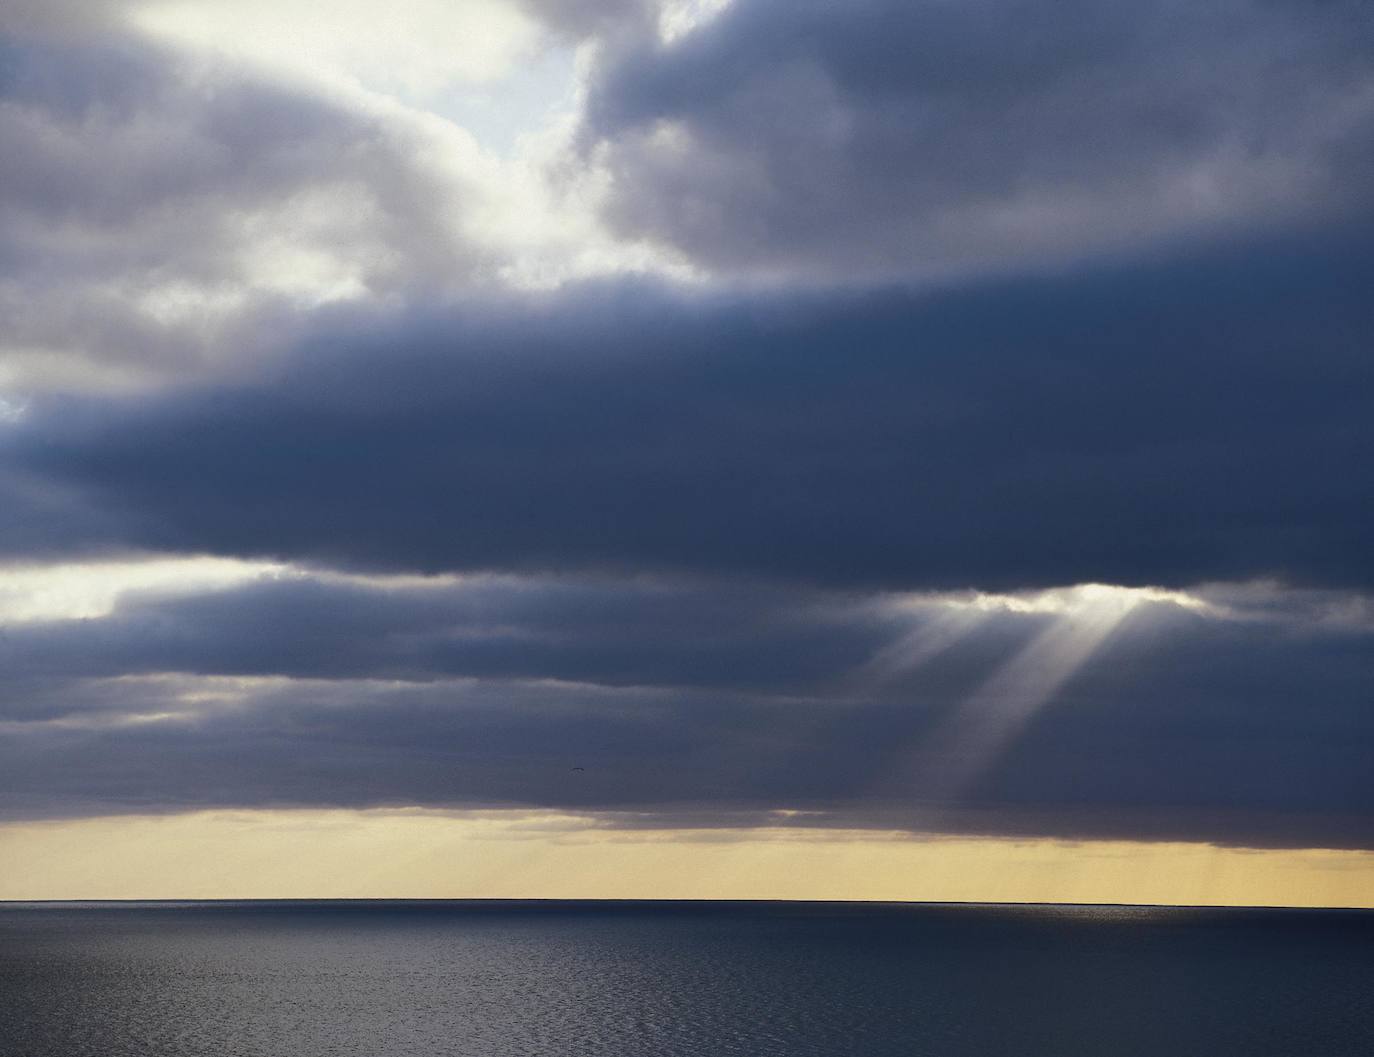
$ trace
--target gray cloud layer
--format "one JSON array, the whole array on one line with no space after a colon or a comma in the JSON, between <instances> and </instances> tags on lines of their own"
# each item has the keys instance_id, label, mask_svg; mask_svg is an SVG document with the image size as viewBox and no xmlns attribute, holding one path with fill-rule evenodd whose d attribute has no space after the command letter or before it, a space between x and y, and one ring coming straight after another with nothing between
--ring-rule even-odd
<instances>
[{"instance_id":1,"label":"gray cloud layer","mask_svg":"<svg viewBox=\"0 0 1374 1057\"><path fill-rule=\"evenodd\" d=\"M9 550L116 545L280 557L396 569L650 569L745 574L884 587L1031 587L1090 581L1168 585L1268 576L1315 584L1370 587L1374 442L1369 423L1372 258L1362 233L1325 242L1295 240L1063 279L988 284L948 294L684 301L640 287L571 290L543 306L530 303L377 322L346 315L324 325L309 349L262 380L131 403L39 403L11 433L1 465L59 487L93 513L58 522L17 502L5 512Z\"/></svg>"},{"instance_id":2,"label":"gray cloud layer","mask_svg":"<svg viewBox=\"0 0 1374 1057\"><path fill-rule=\"evenodd\" d=\"M1169 837L1257 844L1368 847L1374 792L1364 766L1374 742L1366 696L1374 670L1370 620L1341 620L1341 599L1251 590L1225 599L1230 616L1197 614L1167 602L1145 603L1059 691L1025 731L956 794L938 783L944 755L977 749L939 738L952 713L1064 618L1050 613L987 611L919 665L917 643L948 626L948 604L726 586L610 581L485 580L449 586L381 587L289 577L207 595L133 595L106 618L11 627L0 643L6 658L0 700L5 730L0 789L10 813L39 814L226 805L350 805L513 806L643 814L640 824L757 824L776 808L817 812L799 823L1076 836ZM1331 619L1313 622L1313 603Z\"/></svg>"},{"instance_id":3,"label":"gray cloud layer","mask_svg":"<svg viewBox=\"0 0 1374 1057\"><path fill-rule=\"evenodd\" d=\"M873 0L842 4L791 0L738 0L713 22L665 47L648 35L635 47L620 47L600 71L583 134L616 179L608 215L622 232L670 244L710 268L833 278L1040 266L1088 254L1368 208L1374 154L1374 17L1364 3L1249 0L1033 3L1013 0L919 3Z\"/></svg>"}]
</instances>

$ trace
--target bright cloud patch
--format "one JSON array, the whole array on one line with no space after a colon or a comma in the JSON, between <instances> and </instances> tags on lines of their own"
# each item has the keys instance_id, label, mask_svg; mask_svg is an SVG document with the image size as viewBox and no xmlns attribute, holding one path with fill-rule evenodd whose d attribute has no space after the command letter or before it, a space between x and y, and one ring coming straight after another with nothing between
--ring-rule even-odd
<instances>
[{"instance_id":1,"label":"bright cloud patch","mask_svg":"<svg viewBox=\"0 0 1374 1057\"><path fill-rule=\"evenodd\" d=\"M210 557L155 559L127 562L94 562L48 566L11 566L0 570L0 625L41 621L84 620L110 615L121 597L130 592L185 592L227 587L281 571L281 565Z\"/></svg>"},{"instance_id":2,"label":"bright cloud patch","mask_svg":"<svg viewBox=\"0 0 1374 1057\"><path fill-rule=\"evenodd\" d=\"M133 24L162 38L260 64L272 70L339 81L423 101L456 81L483 82L503 77L537 45L538 27L518 6L499 0L466 0L458 5L435 0L404 0L382 8L355 0L330 3L326 12L317 4L292 0L149 0L132 7Z\"/></svg>"}]
</instances>

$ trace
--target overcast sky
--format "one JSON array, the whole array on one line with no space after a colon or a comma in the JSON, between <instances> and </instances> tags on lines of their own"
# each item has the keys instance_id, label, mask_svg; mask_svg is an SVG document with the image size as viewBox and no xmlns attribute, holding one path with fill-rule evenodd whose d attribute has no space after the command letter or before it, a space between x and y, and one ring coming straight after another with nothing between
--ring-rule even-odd
<instances>
[{"instance_id":1,"label":"overcast sky","mask_svg":"<svg viewBox=\"0 0 1374 1057\"><path fill-rule=\"evenodd\" d=\"M293 0L11 0L0 15L0 812L6 824L219 810L423 809L552 812L607 830L754 831L761 827L985 839L1181 842L1268 849L1374 850L1374 8L1359 0L921 0L404 0L385 6Z\"/></svg>"}]
</instances>

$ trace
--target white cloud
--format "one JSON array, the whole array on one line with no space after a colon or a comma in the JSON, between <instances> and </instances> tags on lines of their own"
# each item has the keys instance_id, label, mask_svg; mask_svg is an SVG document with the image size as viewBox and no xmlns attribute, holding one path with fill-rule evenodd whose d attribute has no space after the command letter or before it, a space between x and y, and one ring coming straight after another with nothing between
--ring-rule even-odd
<instances>
[{"instance_id":1,"label":"white cloud","mask_svg":"<svg viewBox=\"0 0 1374 1057\"><path fill-rule=\"evenodd\" d=\"M362 0L154 0L136 5L130 14L135 25L163 40L212 52L281 72L358 87L419 102L457 82L490 82L508 74L539 45L540 27L517 6L497 0L402 0L382 6Z\"/></svg>"},{"instance_id":2,"label":"white cloud","mask_svg":"<svg viewBox=\"0 0 1374 1057\"><path fill-rule=\"evenodd\" d=\"M86 562L0 567L0 625L40 621L100 618L112 612L120 596L131 591L164 590L192 592L225 588L266 575L280 574L286 567L273 563L203 556L195 557L163 557L129 561Z\"/></svg>"},{"instance_id":3,"label":"white cloud","mask_svg":"<svg viewBox=\"0 0 1374 1057\"><path fill-rule=\"evenodd\" d=\"M116 28L121 4L104 5L105 30L82 35L75 5L62 20L29 12L0 115L0 263L0 386L20 401L28 392L144 387L262 361L289 340L293 322L328 302L434 301L490 285L548 289L571 279L617 272L672 272L671 254L611 238L598 218L608 189L603 174L579 161L573 145L591 52L548 32L519 5L492 0L457 5L415 0L388 7L383 18L370 5L156 0L126 9L124 30Z\"/></svg>"},{"instance_id":4,"label":"white cloud","mask_svg":"<svg viewBox=\"0 0 1374 1057\"><path fill-rule=\"evenodd\" d=\"M923 610L932 607L985 612L1041 613L1074 616L1112 611L1127 612L1144 603L1165 603L1196 611L1212 612L1213 608L1206 598L1192 592L1151 587L1133 587L1095 583L1088 583L1045 590L1006 593L986 592L940 593L915 593L898 597L899 607Z\"/></svg>"},{"instance_id":5,"label":"white cloud","mask_svg":"<svg viewBox=\"0 0 1374 1057\"><path fill-rule=\"evenodd\" d=\"M664 0L659 11L658 27L660 40L665 44L671 44L716 17L730 5L733 0Z\"/></svg>"}]
</instances>

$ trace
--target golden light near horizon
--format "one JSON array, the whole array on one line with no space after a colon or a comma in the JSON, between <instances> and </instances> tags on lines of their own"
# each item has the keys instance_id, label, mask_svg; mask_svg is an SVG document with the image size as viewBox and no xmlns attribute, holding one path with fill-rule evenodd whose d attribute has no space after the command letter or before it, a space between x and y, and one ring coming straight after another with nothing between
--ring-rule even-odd
<instances>
[{"instance_id":1,"label":"golden light near horizon","mask_svg":"<svg viewBox=\"0 0 1374 1057\"><path fill-rule=\"evenodd\" d=\"M1361 851L1246 849L1191 843L951 837L875 831L774 828L731 830L616 830L592 819L556 812L451 813L412 809L211 811L172 815L0 824L0 899L501 898L622 898L1032 902L1204 905L1374 907L1374 853Z\"/></svg>"},{"instance_id":2,"label":"golden light near horizon","mask_svg":"<svg viewBox=\"0 0 1374 1057\"><path fill-rule=\"evenodd\" d=\"M0 899L362 897L758 898L1367 906L1374 891L1374 854L1362 851L1245 849L1200 843L979 837L785 825L759 829L633 829L561 811L448 812L417 807L404 810L228 810L0 823ZM961 700L919 754L935 797L956 802L1123 623L1149 606L1179 607L1227 621L1234 615L1189 593L1089 584L1043 592L909 596L880 603L911 608L919 619L914 631L889 642L853 677L878 683L912 674L999 613L1033 617L1041 622L1032 635ZM195 558L12 567L0 587L0 626L106 618L128 599L232 590L255 581L309 579L383 589L459 591L520 584L519 577L372 575L313 570L276 563ZM257 693L310 682L283 676L226 676L168 672L119 678L143 681L158 704L151 711L90 713L45 720L54 729L94 731L141 724L183 725L244 706ZM941 827L937 804L923 825Z\"/></svg>"}]
</instances>

